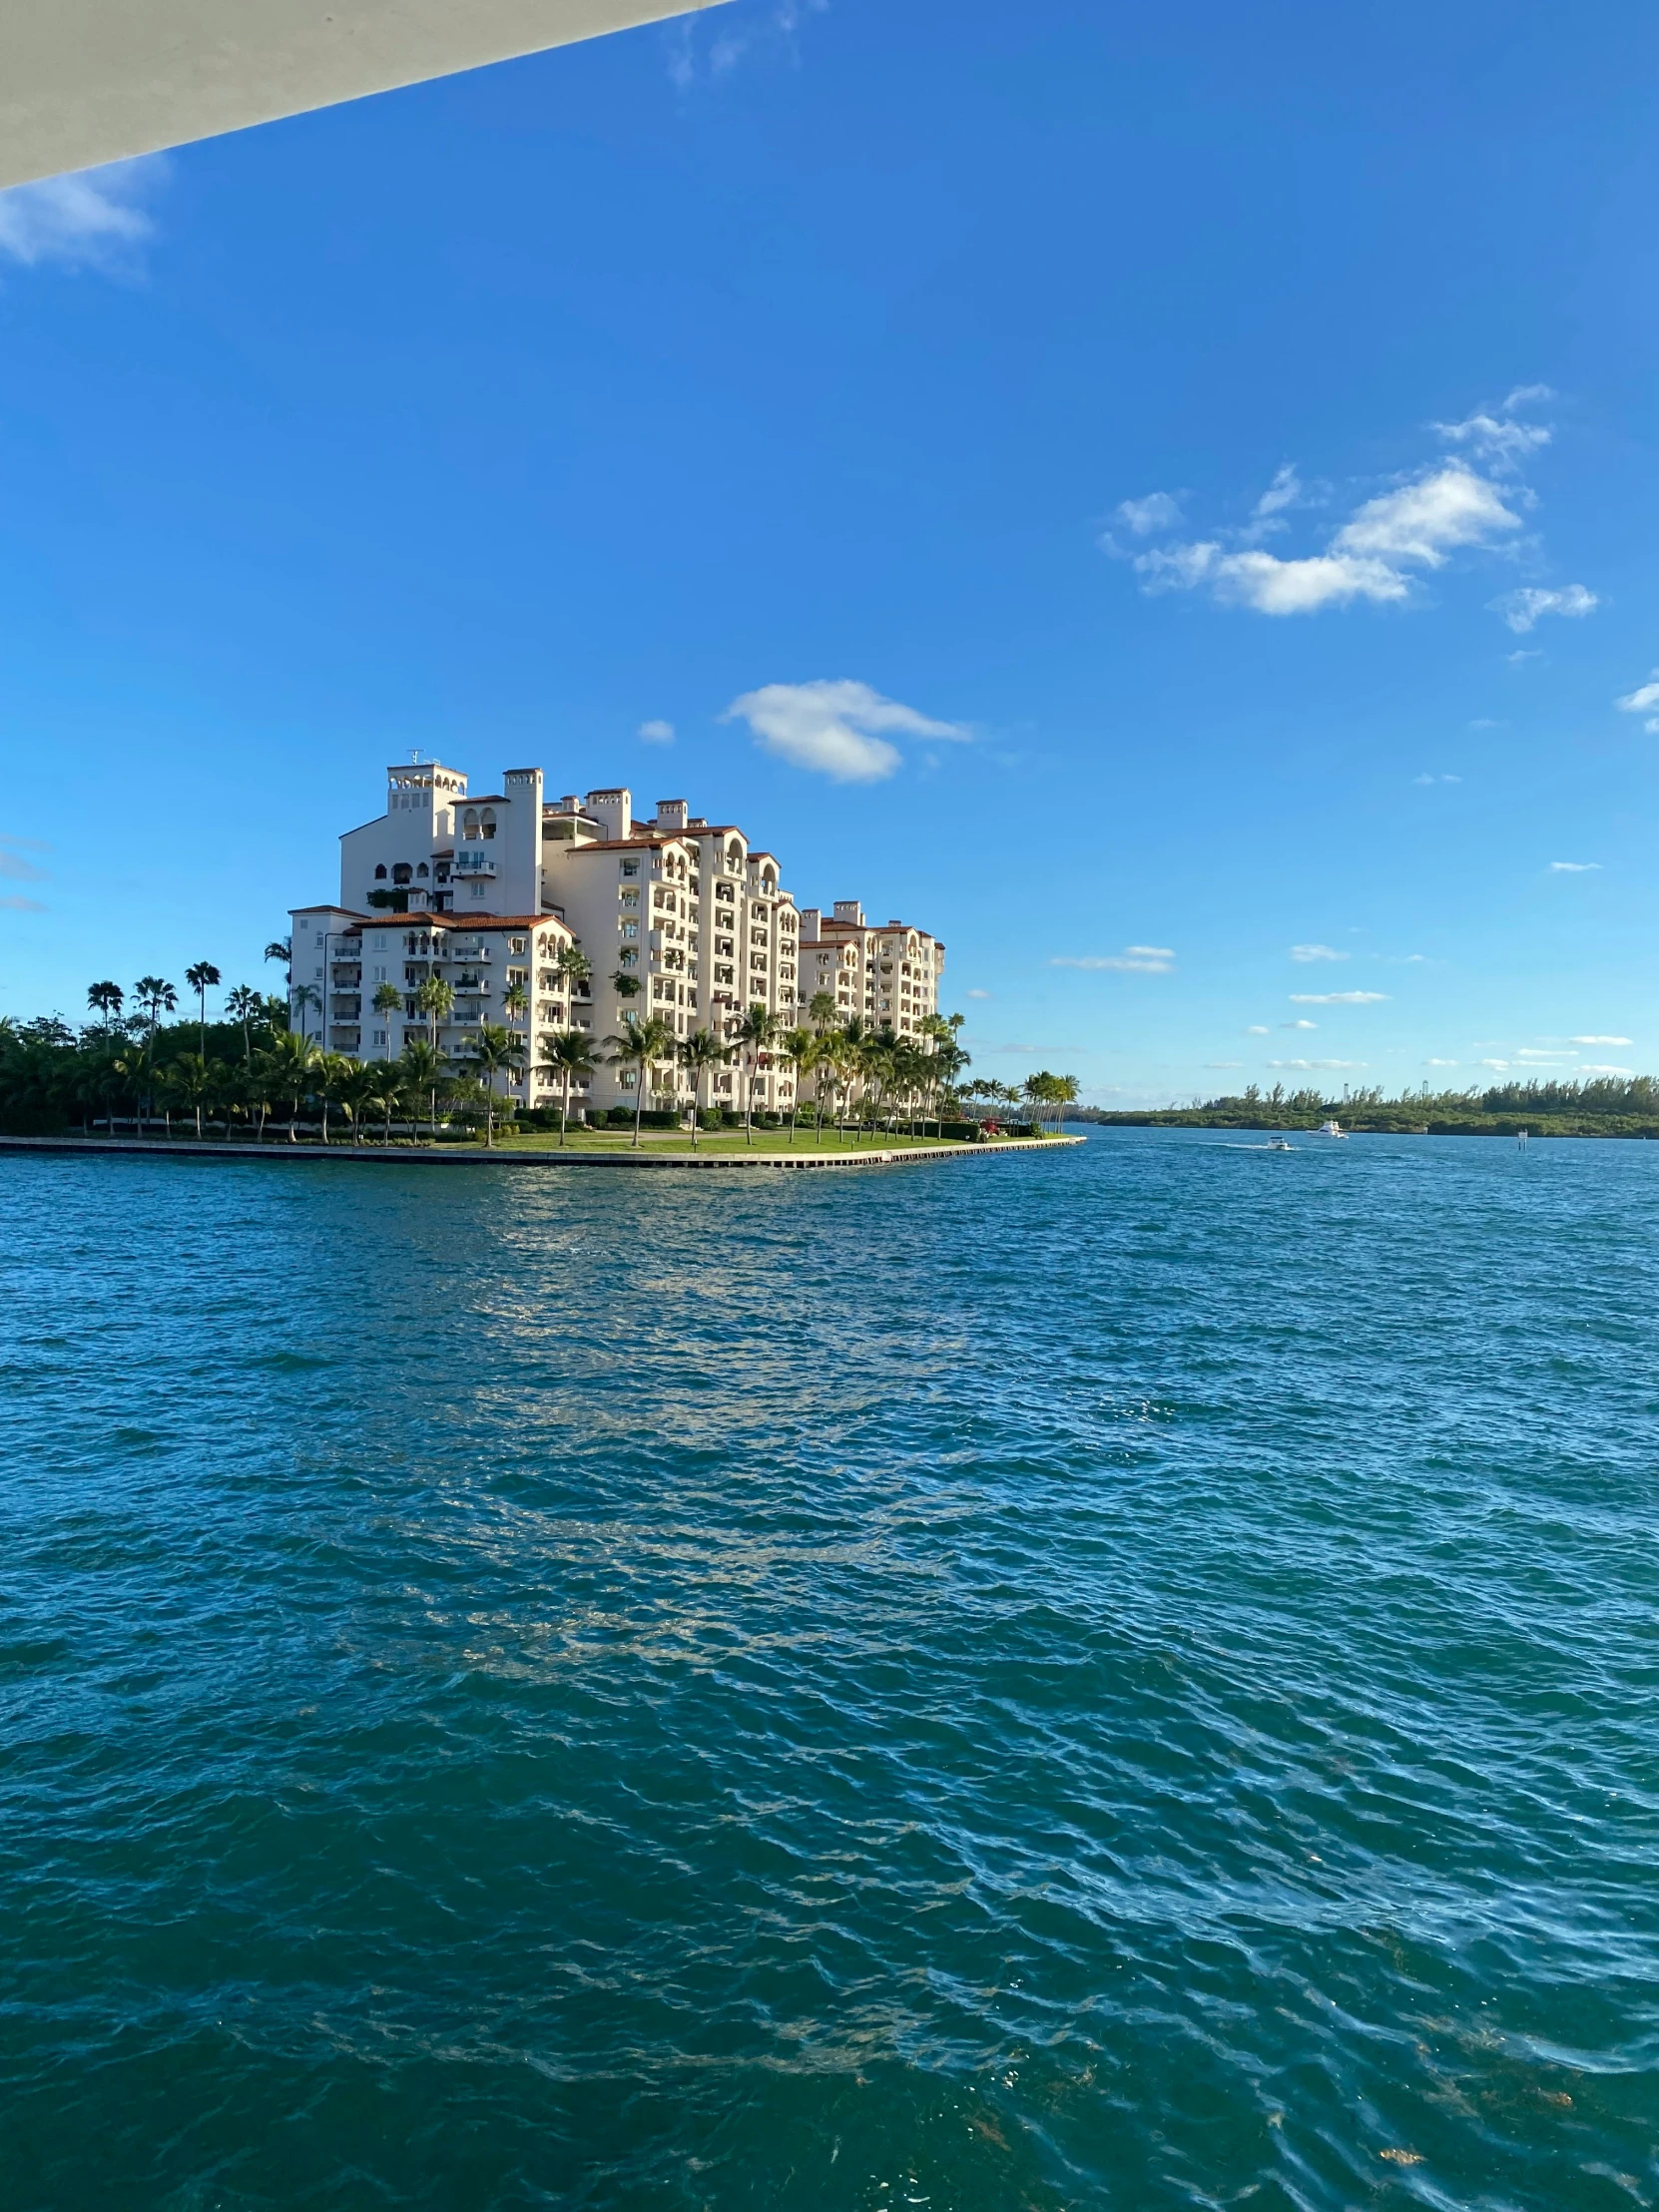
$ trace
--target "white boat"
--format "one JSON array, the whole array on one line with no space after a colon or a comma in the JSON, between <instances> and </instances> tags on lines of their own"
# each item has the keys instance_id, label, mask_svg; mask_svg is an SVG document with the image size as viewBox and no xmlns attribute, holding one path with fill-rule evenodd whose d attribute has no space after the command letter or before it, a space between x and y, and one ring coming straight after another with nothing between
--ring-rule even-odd
<instances>
[{"instance_id":1,"label":"white boat","mask_svg":"<svg viewBox=\"0 0 1659 2212\"><path fill-rule=\"evenodd\" d=\"M1270 1149L1283 1152L1288 1152L1294 1149L1288 1138L1281 1136L1277 1136L1270 1139L1266 1149Z\"/></svg>"},{"instance_id":2,"label":"white boat","mask_svg":"<svg viewBox=\"0 0 1659 2212\"><path fill-rule=\"evenodd\" d=\"M1348 1133L1344 1131L1335 1119L1328 1119L1322 1124L1318 1133L1325 1137L1347 1141Z\"/></svg>"}]
</instances>

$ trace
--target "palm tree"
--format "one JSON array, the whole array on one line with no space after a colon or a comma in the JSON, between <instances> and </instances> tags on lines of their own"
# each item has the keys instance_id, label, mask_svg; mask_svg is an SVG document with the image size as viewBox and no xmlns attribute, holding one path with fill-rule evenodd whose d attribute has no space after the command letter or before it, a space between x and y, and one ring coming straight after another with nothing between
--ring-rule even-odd
<instances>
[{"instance_id":1,"label":"palm tree","mask_svg":"<svg viewBox=\"0 0 1659 2212\"><path fill-rule=\"evenodd\" d=\"M709 1029L700 1027L679 1041L677 1055L680 1063L690 1074L693 1086L693 1116L692 1133L693 1149L698 1145L698 1116L704 1079L718 1066L728 1063L732 1055L731 1049Z\"/></svg>"},{"instance_id":2,"label":"palm tree","mask_svg":"<svg viewBox=\"0 0 1659 2212\"><path fill-rule=\"evenodd\" d=\"M645 1018L625 1013L622 1032L605 1040L612 1064L634 1065L637 1070L634 1148L638 1149L647 1075L652 1067L671 1053L675 1043L674 1032L662 1017L654 1015Z\"/></svg>"},{"instance_id":3,"label":"palm tree","mask_svg":"<svg viewBox=\"0 0 1659 2212\"><path fill-rule=\"evenodd\" d=\"M571 1085L573 1079L591 1075L597 1068L591 1037L581 1030L570 1029L560 1032L544 1033L540 1040L539 1056L543 1064L557 1071L562 1079L560 1147L566 1144Z\"/></svg>"},{"instance_id":4,"label":"palm tree","mask_svg":"<svg viewBox=\"0 0 1659 2212\"><path fill-rule=\"evenodd\" d=\"M436 1135L436 1096L447 1074L447 1062L436 1046L419 1039L409 1039L403 1046L399 1062L403 1085L418 1100L424 1097L430 1104L430 1122L434 1142Z\"/></svg>"},{"instance_id":5,"label":"palm tree","mask_svg":"<svg viewBox=\"0 0 1659 2212\"><path fill-rule=\"evenodd\" d=\"M628 1000L638 995L643 987L641 980L638 976L625 970L620 966L612 973L610 980L620 999Z\"/></svg>"},{"instance_id":6,"label":"palm tree","mask_svg":"<svg viewBox=\"0 0 1659 2212\"><path fill-rule=\"evenodd\" d=\"M163 1082L166 1092L185 1107L194 1109L197 1139L203 1136L203 1105L214 1089L214 1072L203 1054L186 1054L179 1055L164 1072Z\"/></svg>"},{"instance_id":7,"label":"palm tree","mask_svg":"<svg viewBox=\"0 0 1659 2212\"><path fill-rule=\"evenodd\" d=\"M272 1095L289 1104L288 1142L297 1143L296 1123L301 1105L312 1085L321 1056L312 1041L296 1032L286 1031L275 1037L264 1058Z\"/></svg>"},{"instance_id":8,"label":"palm tree","mask_svg":"<svg viewBox=\"0 0 1659 2212\"><path fill-rule=\"evenodd\" d=\"M201 1057L206 1058L205 1033L205 1002L207 989L219 987L222 973L212 963L204 960L194 964L185 971L187 984L198 991L199 999L199 1037Z\"/></svg>"},{"instance_id":9,"label":"palm tree","mask_svg":"<svg viewBox=\"0 0 1659 2212\"><path fill-rule=\"evenodd\" d=\"M252 1061L251 1023L254 1017L262 1011L263 1003L262 996L249 985L238 985L227 996L226 1011L243 1025L245 1040L245 1059Z\"/></svg>"},{"instance_id":10,"label":"palm tree","mask_svg":"<svg viewBox=\"0 0 1659 2212\"><path fill-rule=\"evenodd\" d=\"M139 1120L139 1135L143 1134L144 1113L148 1086L153 1077L155 1043L163 1011L173 1012L177 1005L177 993L174 987L164 979L151 975L141 977L134 987L134 994L144 1011L148 1026L144 1052L145 1081L138 1104Z\"/></svg>"},{"instance_id":11,"label":"palm tree","mask_svg":"<svg viewBox=\"0 0 1659 2212\"><path fill-rule=\"evenodd\" d=\"M311 985L302 983L292 988L290 995L290 1007L297 1013L300 1033L303 1033L305 1011L309 1008L315 1008L320 1018L322 1003L320 993Z\"/></svg>"},{"instance_id":12,"label":"palm tree","mask_svg":"<svg viewBox=\"0 0 1659 2212\"><path fill-rule=\"evenodd\" d=\"M265 948L263 957L268 961L278 961L286 970L291 970L292 955L291 950L291 938L273 939ZM287 979L291 980L291 972Z\"/></svg>"},{"instance_id":13,"label":"palm tree","mask_svg":"<svg viewBox=\"0 0 1659 2212\"><path fill-rule=\"evenodd\" d=\"M415 989L414 1000L417 1010L428 1018L430 1029L430 1043L433 1050L437 1051L439 1024L447 1019L454 1005L455 993L453 986L441 977L430 976Z\"/></svg>"},{"instance_id":14,"label":"palm tree","mask_svg":"<svg viewBox=\"0 0 1659 2212\"><path fill-rule=\"evenodd\" d=\"M403 1005L403 995L396 985L386 981L379 984L374 991L371 1003L374 1011L386 1020L388 1040L384 1056L388 1061L391 1057L390 1044L390 1017L400 1011Z\"/></svg>"},{"instance_id":15,"label":"palm tree","mask_svg":"<svg viewBox=\"0 0 1659 2212\"><path fill-rule=\"evenodd\" d=\"M753 1118L754 1072L762 1053L771 1045L780 1028L780 1018L760 1003L752 1003L740 1021L737 1032L737 1044L744 1051L749 1072L746 1078L746 1144L753 1146Z\"/></svg>"},{"instance_id":16,"label":"palm tree","mask_svg":"<svg viewBox=\"0 0 1659 2212\"><path fill-rule=\"evenodd\" d=\"M525 1050L523 1041L503 1025L480 1022L469 1056L471 1064L483 1080L486 1108L486 1148L492 1147L496 1094L494 1086L497 1074L523 1065Z\"/></svg>"},{"instance_id":17,"label":"palm tree","mask_svg":"<svg viewBox=\"0 0 1659 2212\"><path fill-rule=\"evenodd\" d=\"M339 1097L356 1063L344 1054L333 1052L323 1052L318 1055L315 1065L314 1087L322 1106L322 1143L328 1144L328 1111L331 1101Z\"/></svg>"},{"instance_id":18,"label":"palm tree","mask_svg":"<svg viewBox=\"0 0 1659 2212\"><path fill-rule=\"evenodd\" d=\"M106 980L95 983L87 989L88 1006L102 1015L106 1034L111 1032L116 1017L120 1015L125 1001L125 993L115 981Z\"/></svg>"},{"instance_id":19,"label":"palm tree","mask_svg":"<svg viewBox=\"0 0 1659 2212\"><path fill-rule=\"evenodd\" d=\"M561 947L555 958L554 965L555 971L568 986L590 981L593 973L592 961L574 942Z\"/></svg>"},{"instance_id":20,"label":"palm tree","mask_svg":"<svg viewBox=\"0 0 1659 2212\"><path fill-rule=\"evenodd\" d=\"M382 1108L384 1116L382 1142L389 1147L392 1114L404 1096L404 1079L401 1065L393 1061L366 1064L373 1079L372 1089L365 1087L364 1105Z\"/></svg>"},{"instance_id":21,"label":"palm tree","mask_svg":"<svg viewBox=\"0 0 1659 2212\"><path fill-rule=\"evenodd\" d=\"M502 995L502 1009L509 1017L515 1018L524 1014L528 1006L529 994L527 987L522 981L514 981L507 986Z\"/></svg>"},{"instance_id":22,"label":"palm tree","mask_svg":"<svg viewBox=\"0 0 1659 2212\"><path fill-rule=\"evenodd\" d=\"M801 1083L813 1066L819 1040L809 1028L796 1026L786 1031L778 1041L777 1056L795 1070L790 1121L790 1143L795 1145Z\"/></svg>"},{"instance_id":23,"label":"palm tree","mask_svg":"<svg viewBox=\"0 0 1659 2212\"><path fill-rule=\"evenodd\" d=\"M334 1086L335 1095L351 1123L353 1149L361 1145L361 1120L364 1109L378 1102L382 1086L381 1068L375 1064L346 1060Z\"/></svg>"},{"instance_id":24,"label":"palm tree","mask_svg":"<svg viewBox=\"0 0 1659 2212\"><path fill-rule=\"evenodd\" d=\"M821 990L813 995L808 1007L809 1018L821 1036L834 1021L836 1013L836 1002L833 994L826 990Z\"/></svg>"}]
</instances>

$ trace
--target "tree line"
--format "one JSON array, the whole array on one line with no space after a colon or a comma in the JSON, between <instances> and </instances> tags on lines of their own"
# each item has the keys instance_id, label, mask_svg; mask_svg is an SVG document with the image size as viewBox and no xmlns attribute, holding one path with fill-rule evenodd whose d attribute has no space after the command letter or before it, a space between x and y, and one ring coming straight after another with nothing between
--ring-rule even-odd
<instances>
[{"instance_id":1,"label":"tree line","mask_svg":"<svg viewBox=\"0 0 1659 2212\"><path fill-rule=\"evenodd\" d=\"M302 1117L329 1142L337 1119L354 1143L392 1140L394 1128L436 1136L441 1122L481 1123L486 1144L515 1109L501 1084L526 1066L526 1040L509 1023L478 1022L458 1056L441 1049L438 1032L454 1007L453 986L430 977L413 994L428 1033L408 1038L393 1060L363 1060L323 1049L290 1025L290 1013L308 1000L304 985L285 998L239 984L226 994L222 1018L209 1022L206 997L223 979L211 961L186 970L196 1018L177 1019L180 993L167 979L147 974L128 990L108 978L88 987L89 1019L76 1028L56 1015L23 1022L0 1017L0 1126L16 1134L131 1124L136 1132L246 1135L262 1142L274 1126L295 1143ZM929 1017L914 1036L836 1016L833 998L821 992L794 1026L758 1003L733 1018L723 1035L704 1027L680 1037L663 1017L624 1011L618 1033L598 1041L576 1026L540 1036L537 1059L558 1092L560 1140L566 1142L574 1094L604 1064L631 1072L637 1145L649 1092L677 1115L685 1108L680 1084L690 1078L692 1135L717 1112L712 1094L718 1069L743 1069L742 1120L753 1144L757 1081L764 1067L789 1067L797 1076L788 1121L793 1139L812 1085L811 1120L844 1133L960 1120L978 1104L1055 1119L1077 1095L1076 1079L1041 1072L1019 1087L962 1079L970 1060L956 1038L963 1017ZM593 972L581 950L566 946L560 960L567 983L582 984ZM405 994L386 984L376 994L376 1011L402 1010ZM523 1014L528 1003L523 984L503 993L503 1012ZM267 957L286 960L289 946L277 940Z\"/></svg>"},{"instance_id":2,"label":"tree line","mask_svg":"<svg viewBox=\"0 0 1659 2212\"><path fill-rule=\"evenodd\" d=\"M1455 1132L1461 1130L1503 1133L1525 1124L1536 1133L1629 1134L1659 1133L1659 1079L1642 1075L1603 1075L1572 1078L1519 1078L1459 1089L1420 1087L1386 1096L1382 1086L1346 1087L1338 1097L1317 1088L1249 1085L1244 1091L1162 1109L1114 1111L1083 1108L1078 1118L1101 1123L1299 1128L1333 1118L1359 1130Z\"/></svg>"}]
</instances>

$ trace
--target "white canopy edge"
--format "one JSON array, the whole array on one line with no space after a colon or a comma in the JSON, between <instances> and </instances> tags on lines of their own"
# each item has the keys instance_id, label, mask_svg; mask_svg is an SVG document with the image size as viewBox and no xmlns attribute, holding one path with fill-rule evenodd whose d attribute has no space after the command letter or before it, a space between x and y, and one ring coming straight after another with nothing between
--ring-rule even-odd
<instances>
[{"instance_id":1,"label":"white canopy edge","mask_svg":"<svg viewBox=\"0 0 1659 2212\"><path fill-rule=\"evenodd\" d=\"M714 5L721 0L0 0L0 189L182 144Z\"/></svg>"}]
</instances>

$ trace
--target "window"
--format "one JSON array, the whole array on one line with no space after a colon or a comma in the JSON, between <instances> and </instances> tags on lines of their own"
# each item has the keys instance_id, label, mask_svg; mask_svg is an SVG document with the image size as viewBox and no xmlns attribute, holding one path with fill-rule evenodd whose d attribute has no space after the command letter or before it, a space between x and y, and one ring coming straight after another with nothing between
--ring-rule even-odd
<instances>
[{"instance_id":1,"label":"window","mask_svg":"<svg viewBox=\"0 0 1659 2212\"><path fill-rule=\"evenodd\" d=\"M416 874L420 877L424 877L428 876L429 872L428 864L423 860L416 867Z\"/></svg>"},{"instance_id":2,"label":"window","mask_svg":"<svg viewBox=\"0 0 1659 2212\"><path fill-rule=\"evenodd\" d=\"M374 876L376 880L384 880L387 875L387 869L385 863L378 863L374 870Z\"/></svg>"},{"instance_id":3,"label":"window","mask_svg":"<svg viewBox=\"0 0 1659 2212\"><path fill-rule=\"evenodd\" d=\"M487 886L481 882L474 882L471 888L471 894L474 900L483 901L487 894Z\"/></svg>"},{"instance_id":4,"label":"window","mask_svg":"<svg viewBox=\"0 0 1659 2212\"><path fill-rule=\"evenodd\" d=\"M640 866L638 859L625 859L620 862L620 869L623 877L638 877Z\"/></svg>"},{"instance_id":5,"label":"window","mask_svg":"<svg viewBox=\"0 0 1659 2212\"><path fill-rule=\"evenodd\" d=\"M624 909L638 909L640 902L640 893L638 888L624 889L619 893L620 903Z\"/></svg>"},{"instance_id":6,"label":"window","mask_svg":"<svg viewBox=\"0 0 1659 2212\"><path fill-rule=\"evenodd\" d=\"M639 925L636 920L626 919L620 923L622 937L626 939L637 939L639 932Z\"/></svg>"},{"instance_id":7,"label":"window","mask_svg":"<svg viewBox=\"0 0 1659 2212\"><path fill-rule=\"evenodd\" d=\"M509 953L522 955L526 949L526 939L521 936L509 937L508 944Z\"/></svg>"}]
</instances>

